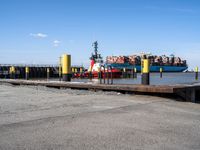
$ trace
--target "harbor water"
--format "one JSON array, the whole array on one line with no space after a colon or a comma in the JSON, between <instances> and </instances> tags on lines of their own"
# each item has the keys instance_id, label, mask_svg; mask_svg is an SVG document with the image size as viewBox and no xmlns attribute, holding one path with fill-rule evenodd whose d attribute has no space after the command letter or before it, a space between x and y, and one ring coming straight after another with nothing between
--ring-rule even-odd
<instances>
[{"instance_id":1,"label":"harbor water","mask_svg":"<svg viewBox=\"0 0 200 150\"><path fill-rule=\"evenodd\" d=\"M160 73L150 73L150 84L153 85L167 85L184 84L191 84L200 83L200 80L196 80L195 77L195 73L163 73L162 78L160 78ZM115 79L113 79L113 83L116 84L141 84L141 75L139 72L136 79L131 77L132 78ZM92 81L89 79L72 79L72 82L92 82L97 83L99 82L98 79L92 79ZM103 84L103 80L102 78L102 82ZM106 82L107 84L107 80L106 78Z\"/></svg>"}]
</instances>

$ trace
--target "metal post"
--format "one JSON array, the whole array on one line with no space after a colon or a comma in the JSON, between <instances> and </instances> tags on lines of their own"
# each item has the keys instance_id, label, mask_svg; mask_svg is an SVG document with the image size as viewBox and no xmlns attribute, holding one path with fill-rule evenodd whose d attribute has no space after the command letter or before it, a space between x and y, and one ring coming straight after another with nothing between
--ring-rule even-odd
<instances>
[{"instance_id":1,"label":"metal post","mask_svg":"<svg viewBox=\"0 0 200 150\"><path fill-rule=\"evenodd\" d=\"M74 76L75 72L75 68L73 67L71 67L72 78L74 78L75 74Z\"/></svg>"},{"instance_id":2,"label":"metal post","mask_svg":"<svg viewBox=\"0 0 200 150\"><path fill-rule=\"evenodd\" d=\"M59 81L61 81L62 75L62 57L59 57Z\"/></svg>"},{"instance_id":3,"label":"metal post","mask_svg":"<svg viewBox=\"0 0 200 150\"><path fill-rule=\"evenodd\" d=\"M123 78L126 78L126 68L123 68Z\"/></svg>"},{"instance_id":4,"label":"metal post","mask_svg":"<svg viewBox=\"0 0 200 150\"><path fill-rule=\"evenodd\" d=\"M198 67L196 67L195 70L195 79L198 80Z\"/></svg>"},{"instance_id":5,"label":"metal post","mask_svg":"<svg viewBox=\"0 0 200 150\"><path fill-rule=\"evenodd\" d=\"M82 78L83 70L82 66L80 69L80 78Z\"/></svg>"},{"instance_id":6,"label":"metal post","mask_svg":"<svg viewBox=\"0 0 200 150\"><path fill-rule=\"evenodd\" d=\"M132 78L134 78L134 69L133 67L131 73L132 71Z\"/></svg>"},{"instance_id":7,"label":"metal post","mask_svg":"<svg viewBox=\"0 0 200 150\"><path fill-rule=\"evenodd\" d=\"M137 68L134 68L134 78L137 78Z\"/></svg>"},{"instance_id":8,"label":"metal post","mask_svg":"<svg viewBox=\"0 0 200 150\"><path fill-rule=\"evenodd\" d=\"M10 68L10 77L11 79L15 79L15 68L16 67L12 66Z\"/></svg>"},{"instance_id":9,"label":"metal post","mask_svg":"<svg viewBox=\"0 0 200 150\"><path fill-rule=\"evenodd\" d=\"M105 70L105 65L103 66L104 68L104 74L103 79L104 77L104 85L105 83L105 75L106 77Z\"/></svg>"},{"instance_id":10,"label":"metal post","mask_svg":"<svg viewBox=\"0 0 200 150\"><path fill-rule=\"evenodd\" d=\"M75 66L73 76L74 78L77 77L77 68Z\"/></svg>"},{"instance_id":11,"label":"metal post","mask_svg":"<svg viewBox=\"0 0 200 150\"><path fill-rule=\"evenodd\" d=\"M3 67L3 73L5 80L7 77L6 73L7 75L7 73L4 68L6 67Z\"/></svg>"},{"instance_id":12,"label":"metal post","mask_svg":"<svg viewBox=\"0 0 200 150\"><path fill-rule=\"evenodd\" d=\"M98 76L99 82L101 85L102 80L101 82L101 68L102 67L98 68Z\"/></svg>"},{"instance_id":13,"label":"metal post","mask_svg":"<svg viewBox=\"0 0 200 150\"><path fill-rule=\"evenodd\" d=\"M109 84L109 66L107 66L107 84Z\"/></svg>"},{"instance_id":14,"label":"metal post","mask_svg":"<svg viewBox=\"0 0 200 150\"><path fill-rule=\"evenodd\" d=\"M91 70L89 73L90 80L92 80L93 76Z\"/></svg>"},{"instance_id":15,"label":"metal post","mask_svg":"<svg viewBox=\"0 0 200 150\"><path fill-rule=\"evenodd\" d=\"M112 67L110 65L111 77L111 84L113 84L113 76Z\"/></svg>"},{"instance_id":16,"label":"metal post","mask_svg":"<svg viewBox=\"0 0 200 150\"><path fill-rule=\"evenodd\" d=\"M149 72L149 60L147 59L143 59L142 62L142 69L141 67L142 71L142 84L145 85L149 85L150 83L149 75L150 77Z\"/></svg>"},{"instance_id":17,"label":"metal post","mask_svg":"<svg viewBox=\"0 0 200 150\"><path fill-rule=\"evenodd\" d=\"M160 78L162 78L162 74L163 70L164 69L160 68Z\"/></svg>"},{"instance_id":18,"label":"metal post","mask_svg":"<svg viewBox=\"0 0 200 150\"><path fill-rule=\"evenodd\" d=\"M9 71L9 76L11 80L12 78L12 68L10 66Z\"/></svg>"},{"instance_id":19,"label":"metal post","mask_svg":"<svg viewBox=\"0 0 200 150\"><path fill-rule=\"evenodd\" d=\"M25 67L25 76L26 80L29 80L29 67Z\"/></svg>"},{"instance_id":20,"label":"metal post","mask_svg":"<svg viewBox=\"0 0 200 150\"><path fill-rule=\"evenodd\" d=\"M16 77L16 71L14 66L12 67L13 71L12 69L13 75L13 79L17 78Z\"/></svg>"},{"instance_id":21,"label":"metal post","mask_svg":"<svg viewBox=\"0 0 200 150\"><path fill-rule=\"evenodd\" d=\"M77 68L73 68L75 69L75 73L79 72L78 71Z\"/></svg>"},{"instance_id":22,"label":"metal post","mask_svg":"<svg viewBox=\"0 0 200 150\"><path fill-rule=\"evenodd\" d=\"M72 77L71 70L71 55L64 54L62 58L62 69L63 81L71 81L71 75Z\"/></svg>"},{"instance_id":23,"label":"metal post","mask_svg":"<svg viewBox=\"0 0 200 150\"><path fill-rule=\"evenodd\" d=\"M47 80L49 80L50 74L50 70L51 69L47 68Z\"/></svg>"}]
</instances>

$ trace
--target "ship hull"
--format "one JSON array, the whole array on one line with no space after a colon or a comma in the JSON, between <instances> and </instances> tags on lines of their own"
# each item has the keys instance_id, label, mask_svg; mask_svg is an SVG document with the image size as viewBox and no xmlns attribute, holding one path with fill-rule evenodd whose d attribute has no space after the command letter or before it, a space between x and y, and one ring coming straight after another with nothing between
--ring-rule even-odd
<instances>
[{"instance_id":1,"label":"ship hull","mask_svg":"<svg viewBox=\"0 0 200 150\"><path fill-rule=\"evenodd\" d=\"M160 70L161 67L163 71L164 72L183 72L187 70L189 68L186 66L150 66L150 72L159 72ZM131 69L136 68L137 70L137 72L141 72L141 66L139 65L121 64L105 64L108 66L112 66L114 68L118 69L122 69L126 68L127 69Z\"/></svg>"},{"instance_id":2,"label":"ship hull","mask_svg":"<svg viewBox=\"0 0 200 150\"><path fill-rule=\"evenodd\" d=\"M122 72L118 70L112 70L112 78L120 78L122 74ZM111 72L110 70L108 75L106 70L105 74L104 71L101 71L102 75L101 73L102 77L103 78L107 78L107 77L111 78ZM93 71L92 74L92 78L99 78L99 73L97 71ZM88 78L89 78L90 74L89 76L90 73L89 72L85 72L85 77Z\"/></svg>"}]
</instances>

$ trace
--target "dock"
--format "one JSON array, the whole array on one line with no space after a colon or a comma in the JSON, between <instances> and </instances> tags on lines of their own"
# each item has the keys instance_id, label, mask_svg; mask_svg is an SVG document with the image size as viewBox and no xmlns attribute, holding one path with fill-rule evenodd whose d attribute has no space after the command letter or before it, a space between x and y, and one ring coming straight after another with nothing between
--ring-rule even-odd
<instances>
[{"instance_id":1,"label":"dock","mask_svg":"<svg viewBox=\"0 0 200 150\"><path fill-rule=\"evenodd\" d=\"M14 67L15 69L15 78L22 79L24 79L26 74L25 71L27 66L29 69L29 77L33 79L42 78L46 78L47 76L47 70L49 70L49 77L56 78L60 77L59 76L59 65L50 65L30 64L0 64L0 78L10 78L10 71L9 71L11 67ZM74 72L74 70L77 70L77 72L80 72L81 68L82 70L84 69L83 66L71 66L71 71Z\"/></svg>"},{"instance_id":2,"label":"dock","mask_svg":"<svg viewBox=\"0 0 200 150\"><path fill-rule=\"evenodd\" d=\"M163 96L178 97L182 99L183 101L187 101L195 103L199 103L200 101L200 85L149 85L142 85L132 84L134 85L126 84L116 84L112 85L95 83L72 82L52 81L37 81L31 80L11 79L2 79L1 78L0 83L6 83L14 85L23 85L40 86L44 86L52 88L67 88L83 90L91 90L96 91L100 90L105 91L112 91L126 93L133 93L137 94L154 95Z\"/></svg>"}]
</instances>

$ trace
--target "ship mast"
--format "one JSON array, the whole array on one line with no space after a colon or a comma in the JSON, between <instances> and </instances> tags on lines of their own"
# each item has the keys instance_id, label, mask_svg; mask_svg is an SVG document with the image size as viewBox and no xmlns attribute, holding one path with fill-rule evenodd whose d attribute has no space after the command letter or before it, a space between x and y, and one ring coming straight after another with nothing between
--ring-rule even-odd
<instances>
[{"instance_id":1,"label":"ship mast","mask_svg":"<svg viewBox=\"0 0 200 150\"><path fill-rule=\"evenodd\" d=\"M95 56L98 56L98 42L96 40L93 44L94 48Z\"/></svg>"},{"instance_id":2,"label":"ship mast","mask_svg":"<svg viewBox=\"0 0 200 150\"><path fill-rule=\"evenodd\" d=\"M90 59L90 60L94 60L96 64L97 63L103 63L103 59L101 55L101 54L98 53L98 43L96 40L92 45L94 48L94 55L92 52Z\"/></svg>"}]
</instances>

